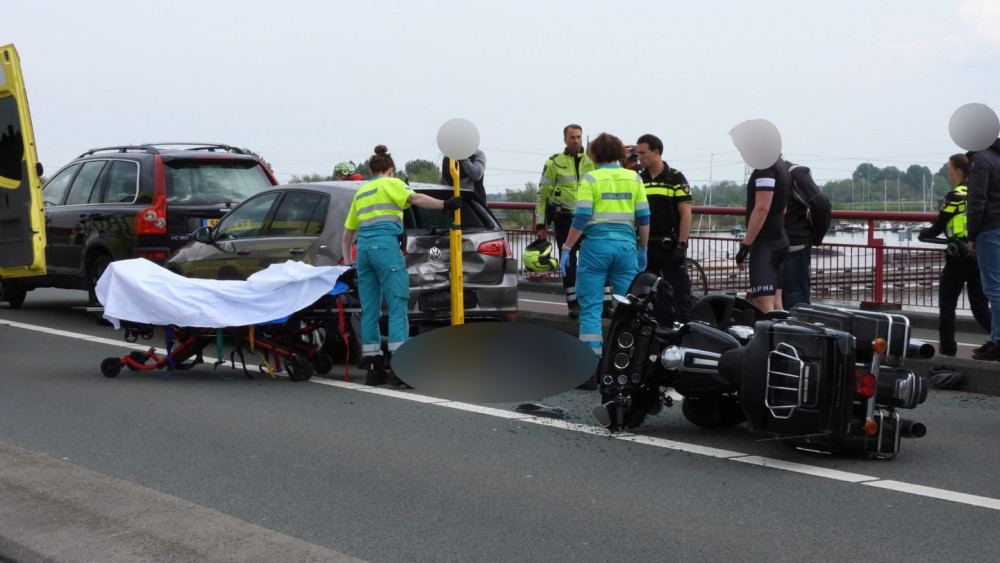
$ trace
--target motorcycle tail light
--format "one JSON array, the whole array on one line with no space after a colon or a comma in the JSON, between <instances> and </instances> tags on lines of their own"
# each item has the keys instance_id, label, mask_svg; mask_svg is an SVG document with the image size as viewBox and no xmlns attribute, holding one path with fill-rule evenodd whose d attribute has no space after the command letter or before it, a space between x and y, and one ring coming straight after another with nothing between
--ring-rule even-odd
<instances>
[{"instance_id":1,"label":"motorcycle tail light","mask_svg":"<svg viewBox=\"0 0 1000 563\"><path fill-rule=\"evenodd\" d=\"M871 436L875 435L878 431L878 423L873 419L867 419L863 425L863 430L867 436Z\"/></svg>"},{"instance_id":2,"label":"motorcycle tail light","mask_svg":"<svg viewBox=\"0 0 1000 563\"><path fill-rule=\"evenodd\" d=\"M875 376L873 374L864 372L857 372L855 375L855 394L863 398L870 398L875 395L877 388L877 384Z\"/></svg>"},{"instance_id":3,"label":"motorcycle tail light","mask_svg":"<svg viewBox=\"0 0 1000 563\"><path fill-rule=\"evenodd\" d=\"M888 345L887 342L884 338L876 338L873 342L873 349L876 354L886 354Z\"/></svg>"}]
</instances>

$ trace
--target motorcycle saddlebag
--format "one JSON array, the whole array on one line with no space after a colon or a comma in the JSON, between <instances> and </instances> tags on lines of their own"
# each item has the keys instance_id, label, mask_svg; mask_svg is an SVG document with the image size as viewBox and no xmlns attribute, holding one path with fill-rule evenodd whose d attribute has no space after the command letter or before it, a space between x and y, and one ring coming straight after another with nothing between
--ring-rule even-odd
<instances>
[{"instance_id":1,"label":"motorcycle saddlebag","mask_svg":"<svg viewBox=\"0 0 1000 563\"><path fill-rule=\"evenodd\" d=\"M761 322L756 323L754 336L746 348L743 365L744 371L740 394L742 407L752 429L770 433L815 449L837 450L850 424L853 402L855 357L852 337L849 333L791 319Z\"/></svg>"}]
</instances>

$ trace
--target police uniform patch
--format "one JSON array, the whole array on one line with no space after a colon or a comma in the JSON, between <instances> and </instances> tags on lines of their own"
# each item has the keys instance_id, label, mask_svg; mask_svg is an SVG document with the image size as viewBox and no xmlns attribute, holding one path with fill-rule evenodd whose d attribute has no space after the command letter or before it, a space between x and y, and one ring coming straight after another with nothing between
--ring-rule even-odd
<instances>
[{"instance_id":1,"label":"police uniform patch","mask_svg":"<svg viewBox=\"0 0 1000 563\"><path fill-rule=\"evenodd\" d=\"M691 191L689 186L685 185L686 186L682 186L682 188L683 192L687 195L690 195Z\"/></svg>"}]
</instances>

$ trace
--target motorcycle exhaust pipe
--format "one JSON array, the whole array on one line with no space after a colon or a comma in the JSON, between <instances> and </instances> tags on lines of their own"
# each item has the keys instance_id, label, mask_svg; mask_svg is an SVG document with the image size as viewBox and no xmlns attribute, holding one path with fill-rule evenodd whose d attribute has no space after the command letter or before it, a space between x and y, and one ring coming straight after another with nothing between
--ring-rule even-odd
<instances>
[{"instance_id":1,"label":"motorcycle exhaust pipe","mask_svg":"<svg viewBox=\"0 0 1000 563\"><path fill-rule=\"evenodd\" d=\"M900 433L903 438L920 438L926 435L927 430L926 426L922 423L907 419L900 419Z\"/></svg>"},{"instance_id":2,"label":"motorcycle exhaust pipe","mask_svg":"<svg viewBox=\"0 0 1000 563\"><path fill-rule=\"evenodd\" d=\"M907 349L907 358L918 359L931 359L935 354L935 350L934 346L928 343L918 340L911 339Z\"/></svg>"}]
</instances>

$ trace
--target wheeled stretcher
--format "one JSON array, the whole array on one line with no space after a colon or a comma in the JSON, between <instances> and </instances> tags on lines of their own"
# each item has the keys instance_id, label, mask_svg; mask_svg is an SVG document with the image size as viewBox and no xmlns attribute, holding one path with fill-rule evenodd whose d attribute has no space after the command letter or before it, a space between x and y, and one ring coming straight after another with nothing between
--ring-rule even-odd
<instances>
[{"instance_id":1,"label":"wheeled stretcher","mask_svg":"<svg viewBox=\"0 0 1000 563\"><path fill-rule=\"evenodd\" d=\"M165 345L161 353L151 346L146 352L134 351L122 357L109 357L102 361L101 370L106 377L116 377L124 367L131 371L154 370L185 370L204 362L203 351L214 344L219 358L214 365L216 369L223 364L224 349L227 345L232 348L229 355L231 365L235 370L237 363L241 364L246 377L253 378L246 367L246 351L262 360L258 370L275 377L283 371L291 381L307 381L314 373L325 375L334 368L334 359L322 350L326 338L344 338L349 362L350 324L347 320L353 295L348 291L321 299L313 306L291 316L283 322L239 327L205 328L170 325L164 327ZM133 343L139 339L152 340L155 331L152 325L124 322L125 340ZM345 379L349 382L349 373L345 372Z\"/></svg>"},{"instance_id":2,"label":"wheeled stretcher","mask_svg":"<svg viewBox=\"0 0 1000 563\"><path fill-rule=\"evenodd\" d=\"M276 378L283 372L292 381L307 381L314 373L325 374L332 370L335 360L325 352L331 338L343 339L345 354L345 379L349 381L350 331L349 315L357 309L356 287L352 276L339 277L348 269L340 267L318 274L305 265L294 263L270 266L266 272L267 283L254 285L254 275L245 282L219 282L215 280L189 280L151 264L122 261L111 265L98 284L98 296L105 306L104 316L125 330L125 341L152 340L156 327L163 327L165 346L159 353L155 347L121 356L105 358L101 364L101 373L107 377L118 377L123 367L132 371L167 370L166 379L171 371L187 369L204 362L203 351L214 343L218 359L214 364L215 371L224 363L224 349L230 349L229 358L233 370L239 362L246 377L252 378L246 362L246 351L262 360L258 370ZM223 319L246 320L279 311L287 313L292 307L296 310L276 320L220 327ZM285 299L288 305L276 308L272 302L256 308L254 302L262 299ZM198 310L207 301L213 304L210 312L198 318ZM192 320L197 326L186 326L171 321L176 318ZM144 307L134 307L135 302L144 303Z\"/></svg>"}]
</instances>

